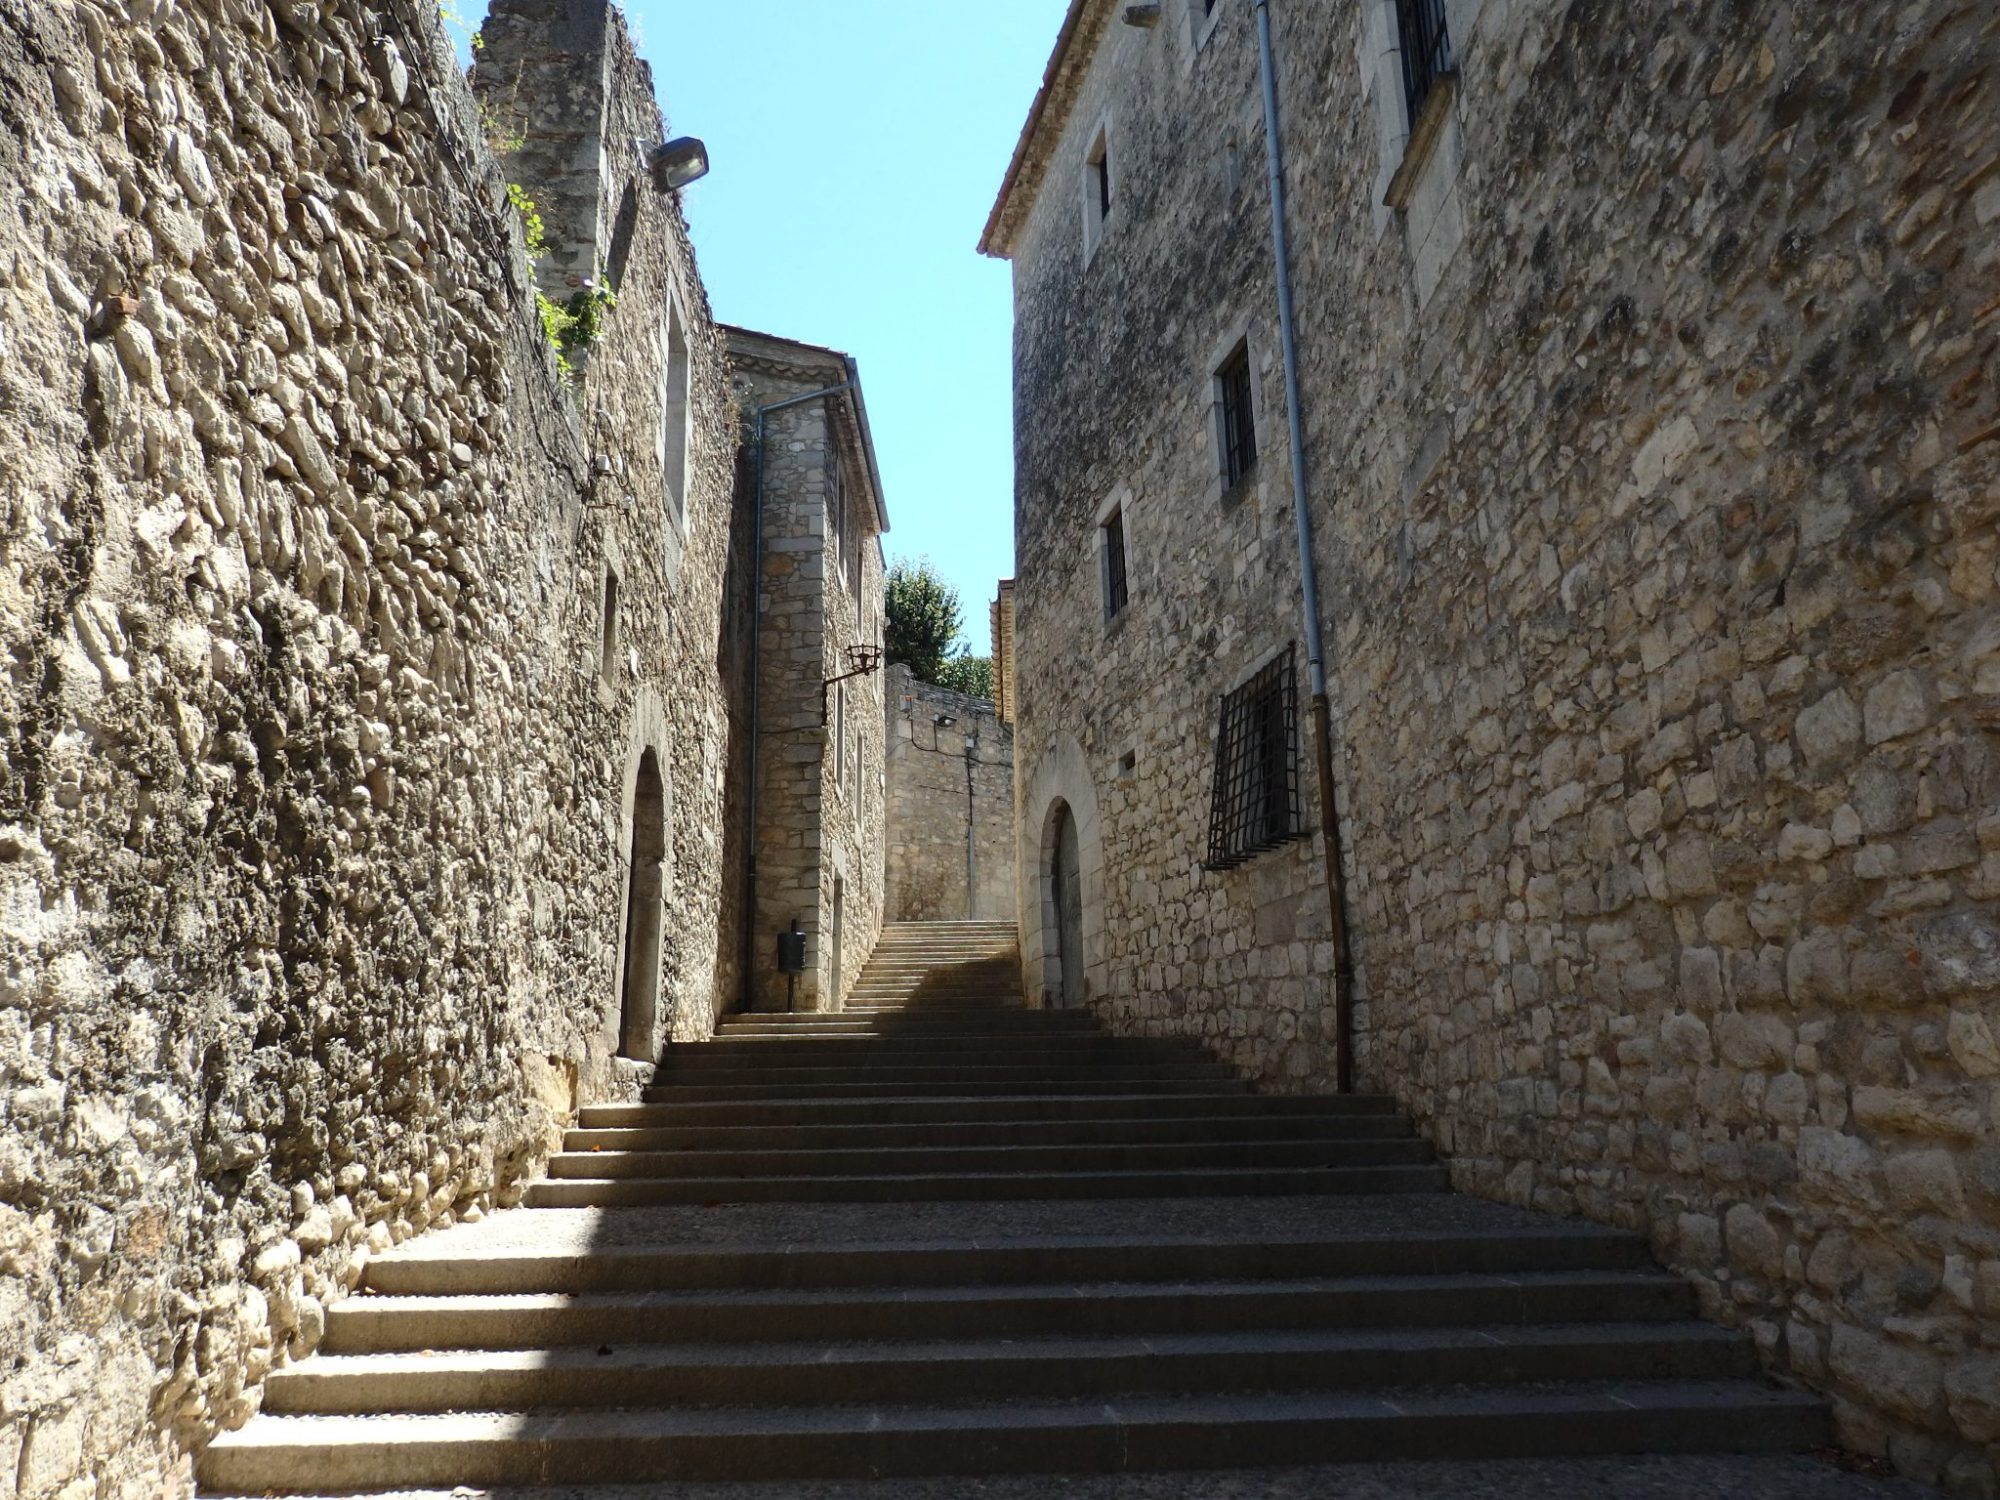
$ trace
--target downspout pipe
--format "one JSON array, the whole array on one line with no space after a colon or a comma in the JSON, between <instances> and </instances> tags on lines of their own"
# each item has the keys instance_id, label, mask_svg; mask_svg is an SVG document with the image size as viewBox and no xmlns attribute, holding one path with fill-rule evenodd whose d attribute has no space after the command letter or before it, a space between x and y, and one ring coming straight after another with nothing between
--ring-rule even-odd
<instances>
[{"instance_id":1,"label":"downspout pipe","mask_svg":"<svg viewBox=\"0 0 2000 1500\"><path fill-rule=\"evenodd\" d=\"M749 757L745 820L745 876L742 921L740 1008L747 1013L754 1008L756 996L754 959L759 871L757 851L758 790L761 761L761 643L764 587L763 546L766 485L766 458L767 419L770 414L849 392L855 388L849 381L757 407L752 414L754 461L752 556L753 595L750 634L749 707L748 721Z\"/></svg>"},{"instance_id":2,"label":"downspout pipe","mask_svg":"<svg viewBox=\"0 0 2000 1500\"><path fill-rule=\"evenodd\" d=\"M966 865L967 881L967 921L977 920L977 905L975 846L975 805L974 777L977 746L976 733L968 733L965 738L964 758L965 762L967 799Z\"/></svg>"},{"instance_id":3,"label":"downspout pipe","mask_svg":"<svg viewBox=\"0 0 2000 1500\"><path fill-rule=\"evenodd\" d=\"M1256 0L1262 91L1265 116L1274 255L1289 431L1293 497L1301 576L1301 600L1309 664L1321 830L1335 968L1335 1007L1338 1091L1353 1092L1353 969L1346 910L1341 837L1333 768L1331 720L1306 465L1275 56L1272 33L1271 0Z\"/></svg>"}]
</instances>

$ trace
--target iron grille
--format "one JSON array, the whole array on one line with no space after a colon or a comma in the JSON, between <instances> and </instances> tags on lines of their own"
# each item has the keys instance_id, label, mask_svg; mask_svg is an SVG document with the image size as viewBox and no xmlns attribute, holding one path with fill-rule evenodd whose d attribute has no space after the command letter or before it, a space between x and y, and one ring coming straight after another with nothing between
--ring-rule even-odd
<instances>
[{"instance_id":1,"label":"iron grille","mask_svg":"<svg viewBox=\"0 0 2000 1500\"><path fill-rule=\"evenodd\" d=\"M1207 869L1232 869L1260 853L1299 837L1302 831L1297 749L1297 700L1293 645L1248 681L1222 699L1217 737Z\"/></svg>"},{"instance_id":2,"label":"iron grille","mask_svg":"<svg viewBox=\"0 0 2000 1500\"><path fill-rule=\"evenodd\" d=\"M1125 608L1128 600L1128 589L1122 511L1114 511L1103 527L1103 543L1105 551L1105 615L1107 620L1114 618Z\"/></svg>"},{"instance_id":3,"label":"iron grille","mask_svg":"<svg viewBox=\"0 0 2000 1500\"><path fill-rule=\"evenodd\" d=\"M1232 488L1244 479L1257 463L1257 447L1248 345L1238 350L1218 371L1223 425L1225 487Z\"/></svg>"},{"instance_id":4,"label":"iron grille","mask_svg":"<svg viewBox=\"0 0 2000 1500\"><path fill-rule=\"evenodd\" d=\"M1409 121L1412 131L1439 78L1451 71L1453 60L1446 15L1446 0L1397 0L1397 16Z\"/></svg>"}]
</instances>

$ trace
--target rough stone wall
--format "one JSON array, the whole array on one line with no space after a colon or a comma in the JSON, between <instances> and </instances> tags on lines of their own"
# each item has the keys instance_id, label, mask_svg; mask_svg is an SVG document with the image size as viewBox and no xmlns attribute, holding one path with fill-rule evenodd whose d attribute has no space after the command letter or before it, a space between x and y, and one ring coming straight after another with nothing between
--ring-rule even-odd
<instances>
[{"instance_id":1,"label":"rough stone wall","mask_svg":"<svg viewBox=\"0 0 2000 1500\"><path fill-rule=\"evenodd\" d=\"M1995 383L2000 20L1952 0L1841 8L1453 1L1461 75L1429 163L1410 167L1406 214L1379 208L1408 135L1386 7L1276 6L1319 560L1328 616L1359 982L1359 1072L1412 1106L1477 1192L1645 1228L1720 1318L1749 1325L1770 1362L1834 1396L1847 1441L1967 1493L1992 1494L2000 1423L2000 824L2000 389ZM1016 260L1022 905L1030 936L1043 918L1034 864L1054 797L1089 801L1085 930L1101 1005L1122 1029L1203 1033L1274 1080L1323 1087L1333 1074L1317 845L1297 844L1222 876L1199 872L1217 696L1297 625L1252 7L1220 4L1212 29L1183 13L1151 33L1110 25L1012 250ZM1262 464L1243 495L1219 495L1208 374L1246 327L1258 380ZM1134 565L1132 619L1107 635L1093 557L1093 516L1122 485ZM1121 199L1087 263L1078 179L1085 146L1108 112Z\"/></svg>"},{"instance_id":2,"label":"rough stone wall","mask_svg":"<svg viewBox=\"0 0 2000 1500\"><path fill-rule=\"evenodd\" d=\"M738 403L754 429L757 409L812 397L766 415L760 478L755 458L746 467L745 512L762 505L763 552L758 585L759 673L757 895L753 932L753 1005L783 1009L790 986L776 965L775 938L795 920L807 937L807 969L798 979L794 1004L801 1010L838 1010L842 993L872 950L883 917L883 680L879 671L822 688L852 670L848 647L880 643L883 571L872 466L866 458L865 414L852 393L813 396L848 384L853 374L843 355L734 328L729 331ZM836 889L841 898L839 953L834 951Z\"/></svg>"},{"instance_id":3,"label":"rough stone wall","mask_svg":"<svg viewBox=\"0 0 2000 1500\"><path fill-rule=\"evenodd\" d=\"M187 1449L251 1413L263 1370L307 1351L372 1251L506 1200L577 1101L633 1088L644 1070L616 1061L620 935L634 766L650 745L670 784L662 1033L702 1035L733 982L721 870L729 707L718 642L731 518L735 432L720 352L673 202L641 192L620 311L583 392L562 390L533 317L528 266L474 107L430 4L226 0L0 0L0 157L11 205L0 233L0 766L0 1493L106 1499L185 1487ZM646 353L668 282L685 288L694 353L695 435L684 560L672 574L641 410L597 393L658 388ZM653 137L660 126L620 36L601 77ZM623 568L620 648L603 671L603 567ZM629 484L591 482L600 453Z\"/></svg>"},{"instance_id":4,"label":"rough stone wall","mask_svg":"<svg viewBox=\"0 0 2000 1500\"><path fill-rule=\"evenodd\" d=\"M1013 733L1000 721L996 704L915 680L907 665L890 667L886 688L888 718L886 744L885 910L890 921L1010 920L1015 912ZM935 722L942 715L955 721L946 727Z\"/></svg>"}]
</instances>

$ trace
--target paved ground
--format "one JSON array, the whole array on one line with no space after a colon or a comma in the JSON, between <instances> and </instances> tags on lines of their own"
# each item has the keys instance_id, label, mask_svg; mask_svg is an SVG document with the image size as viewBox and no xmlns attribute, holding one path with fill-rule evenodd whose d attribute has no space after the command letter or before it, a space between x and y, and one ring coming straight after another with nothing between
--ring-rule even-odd
<instances>
[{"instance_id":1,"label":"paved ground","mask_svg":"<svg viewBox=\"0 0 2000 1500\"><path fill-rule=\"evenodd\" d=\"M495 1500L1939 1500L1939 1491L1905 1482L1865 1477L1811 1458L1648 1457L1627 1459L1371 1465L1198 1474L962 1479L825 1484L722 1484L451 1492L459 1500L491 1496ZM421 1500L450 1500L443 1494Z\"/></svg>"},{"instance_id":2,"label":"paved ground","mask_svg":"<svg viewBox=\"0 0 2000 1500\"><path fill-rule=\"evenodd\" d=\"M514 1209L410 1243L400 1254L449 1257L528 1249L551 1253L597 1247L854 1244L904 1241L988 1244L1055 1237L1294 1239L1336 1235L1430 1234L1588 1228L1582 1221L1562 1220L1456 1193L1406 1195L989 1203L759 1204L623 1209Z\"/></svg>"}]
</instances>

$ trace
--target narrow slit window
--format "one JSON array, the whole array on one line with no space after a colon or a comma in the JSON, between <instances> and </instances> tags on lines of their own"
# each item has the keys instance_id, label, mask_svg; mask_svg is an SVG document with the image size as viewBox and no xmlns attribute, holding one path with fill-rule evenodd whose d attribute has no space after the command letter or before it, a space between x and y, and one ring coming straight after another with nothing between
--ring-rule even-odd
<instances>
[{"instance_id":1,"label":"narrow slit window","mask_svg":"<svg viewBox=\"0 0 2000 1500\"><path fill-rule=\"evenodd\" d=\"M616 681L616 664L618 641L619 583L615 571L606 569L603 591L600 651L600 677L605 686L614 686Z\"/></svg>"},{"instance_id":2,"label":"narrow slit window","mask_svg":"<svg viewBox=\"0 0 2000 1500\"><path fill-rule=\"evenodd\" d=\"M1220 417L1223 477L1225 489L1232 489L1248 476L1257 463L1258 453L1250 356L1247 342L1234 352L1216 373L1217 394Z\"/></svg>"},{"instance_id":3,"label":"narrow slit window","mask_svg":"<svg viewBox=\"0 0 2000 1500\"><path fill-rule=\"evenodd\" d=\"M684 519L690 438L691 369L689 348L678 305L670 296L665 323L660 336L661 376L660 421L657 451L667 509L677 519Z\"/></svg>"},{"instance_id":4,"label":"narrow slit window","mask_svg":"<svg viewBox=\"0 0 2000 1500\"><path fill-rule=\"evenodd\" d=\"M1297 746L1297 697L1293 647L1289 647L1245 684L1222 698L1217 733L1207 869L1226 871L1302 835Z\"/></svg>"},{"instance_id":5,"label":"narrow slit window","mask_svg":"<svg viewBox=\"0 0 2000 1500\"><path fill-rule=\"evenodd\" d=\"M1114 169L1109 144L1108 124L1099 127L1085 155L1083 182L1086 258L1094 254L1100 243L1114 205L1116 187Z\"/></svg>"},{"instance_id":6,"label":"narrow slit window","mask_svg":"<svg viewBox=\"0 0 2000 1500\"><path fill-rule=\"evenodd\" d=\"M1104 608L1106 621L1114 620L1125 608L1129 598L1124 524L1121 508L1112 512L1100 529L1104 563Z\"/></svg>"}]
</instances>

